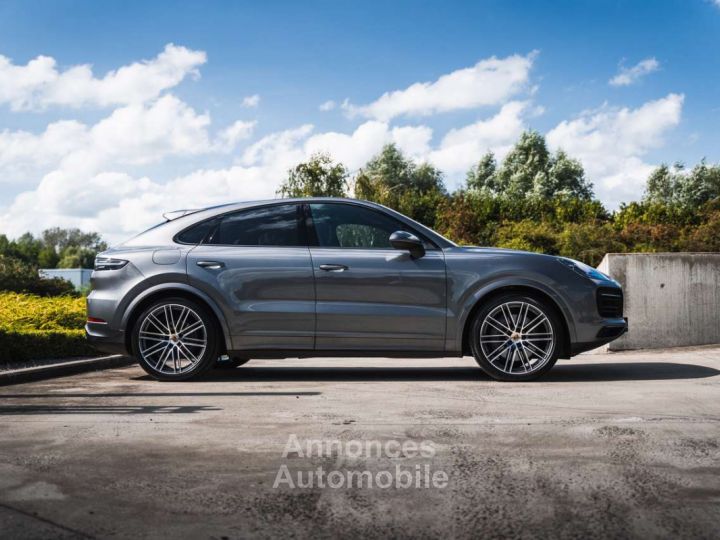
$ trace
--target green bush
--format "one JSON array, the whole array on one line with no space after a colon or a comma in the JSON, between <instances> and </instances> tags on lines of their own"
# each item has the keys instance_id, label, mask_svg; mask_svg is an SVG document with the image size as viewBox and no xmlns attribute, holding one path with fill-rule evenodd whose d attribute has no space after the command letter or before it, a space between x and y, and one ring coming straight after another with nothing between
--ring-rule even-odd
<instances>
[{"instance_id":1,"label":"green bush","mask_svg":"<svg viewBox=\"0 0 720 540\"><path fill-rule=\"evenodd\" d=\"M85 338L83 327L86 318L85 299L80 297L43 297L35 295L0 292L0 363L42 359L92 355L96 353Z\"/></svg>"},{"instance_id":2,"label":"green bush","mask_svg":"<svg viewBox=\"0 0 720 540\"><path fill-rule=\"evenodd\" d=\"M39 277L37 268L16 258L0 255L0 291L8 291L29 293L44 296L78 295L74 287L69 281L58 278L54 278L48 279Z\"/></svg>"},{"instance_id":3,"label":"green bush","mask_svg":"<svg viewBox=\"0 0 720 540\"><path fill-rule=\"evenodd\" d=\"M505 223L496 230L496 240L494 244L500 247L552 254L558 254L557 239L557 234L550 224L543 222L536 222L529 220Z\"/></svg>"}]
</instances>

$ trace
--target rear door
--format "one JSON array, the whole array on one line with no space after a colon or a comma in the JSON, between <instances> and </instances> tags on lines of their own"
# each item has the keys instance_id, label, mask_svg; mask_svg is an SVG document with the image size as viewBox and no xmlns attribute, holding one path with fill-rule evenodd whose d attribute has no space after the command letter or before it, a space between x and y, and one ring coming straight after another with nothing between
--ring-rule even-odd
<instances>
[{"instance_id":1,"label":"rear door","mask_svg":"<svg viewBox=\"0 0 720 540\"><path fill-rule=\"evenodd\" d=\"M311 252L316 290L316 349L321 350L340 350L344 349L401 351L405 350L444 351L446 316L446 272L443 252L426 240L426 255L413 260L408 252L395 249L389 243L390 234L398 230L406 230L415 234L420 234L386 213L357 204L340 202L309 203Z\"/></svg>"},{"instance_id":2,"label":"rear door","mask_svg":"<svg viewBox=\"0 0 720 540\"><path fill-rule=\"evenodd\" d=\"M247 209L225 215L208 227L209 232L203 243L192 249L188 256L187 269L190 283L212 297L223 308L230 330L234 349L312 349L314 344L315 316L314 275L303 222L301 205L285 203Z\"/></svg>"}]
</instances>

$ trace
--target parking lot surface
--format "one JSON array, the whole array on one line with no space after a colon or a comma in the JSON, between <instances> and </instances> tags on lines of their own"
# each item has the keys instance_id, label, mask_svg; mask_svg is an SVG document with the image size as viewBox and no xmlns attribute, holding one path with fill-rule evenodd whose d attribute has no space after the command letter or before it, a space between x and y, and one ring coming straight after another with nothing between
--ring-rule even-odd
<instances>
[{"instance_id":1,"label":"parking lot surface","mask_svg":"<svg viewBox=\"0 0 720 540\"><path fill-rule=\"evenodd\" d=\"M497 538L716 537L720 518L720 347L584 356L560 362L548 376L535 383L499 383L487 379L471 359L318 359L252 362L233 371L214 370L198 382L158 383L134 366L0 388L0 535L4 538L172 537L179 538L305 537L413 537Z\"/></svg>"}]
</instances>

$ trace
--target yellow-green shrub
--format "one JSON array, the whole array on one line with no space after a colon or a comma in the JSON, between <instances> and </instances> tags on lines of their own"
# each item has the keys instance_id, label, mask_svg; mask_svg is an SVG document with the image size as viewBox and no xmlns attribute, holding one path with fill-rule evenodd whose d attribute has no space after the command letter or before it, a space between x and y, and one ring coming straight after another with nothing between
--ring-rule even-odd
<instances>
[{"instance_id":1,"label":"yellow-green shrub","mask_svg":"<svg viewBox=\"0 0 720 540\"><path fill-rule=\"evenodd\" d=\"M11 362L38 359L91 355L95 352L86 341L83 328L86 317L85 298L67 297L41 297L36 295L2 292L0 296L0 362Z\"/></svg>"},{"instance_id":2,"label":"yellow-green shrub","mask_svg":"<svg viewBox=\"0 0 720 540\"><path fill-rule=\"evenodd\" d=\"M1 292L0 297L0 329L17 330L29 329L42 330L72 329L79 330L83 328L86 317L85 299L81 297L62 296L58 297L42 297L28 294Z\"/></svg>"}]
</instances>

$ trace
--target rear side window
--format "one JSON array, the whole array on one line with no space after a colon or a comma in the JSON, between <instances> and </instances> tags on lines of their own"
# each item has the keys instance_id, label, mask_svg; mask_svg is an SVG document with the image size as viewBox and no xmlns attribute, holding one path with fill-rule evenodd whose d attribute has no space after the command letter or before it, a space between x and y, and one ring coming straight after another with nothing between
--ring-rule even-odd
<instances>
[{"instance_id":1,"label":"rear side window","mask_svg":"<svg viewBox=\"0 0 720 540\"><path fill-rule=\"evenodd\" d=\"M293 247L306 245L300 226L300 206L293 204L284 204L242 211L224 216L215 231L206 243L210 244L248 246L282 246Z\"/></svg>"},{"instance_id":2,"label":"rear side window","mask_svg":"<svg viewBox=\"0 0 720 540\"><path fill-rule=\"evenodd\" d=\"M218 220L214 219L210 219L195 225L178 234L176 238L178 242L185 244L199 244L206 238L216 224Z\"/></svg>"}]
</instances>

